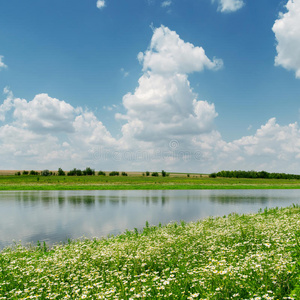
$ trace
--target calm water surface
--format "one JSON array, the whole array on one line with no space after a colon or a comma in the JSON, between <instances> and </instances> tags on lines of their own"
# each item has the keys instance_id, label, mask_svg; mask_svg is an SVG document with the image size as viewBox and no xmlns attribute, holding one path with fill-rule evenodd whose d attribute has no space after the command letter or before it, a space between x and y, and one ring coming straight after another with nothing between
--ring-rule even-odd
<instances>
[{"instance_id":1,"label":"calm water surface","mask_svg":"<svg viewBox=\"0 0 300 300\"><path fill-rule=\"evenodd\" d=\"M193 221L209 216L222 216L233 212L240 213L257 212L260 208L271 207L282 207L300 203L300 190L165 190L139 191L10 191L0 192L0 249L19 241L25 244L30 242L45 241L50 245L61 242L66 242L68 238L73 239L83 237L98 237L121 233L127 229L131 230L135 228L142 229L147 221L152 225L164 224L173 221L185 220L186 222Z\"/></svg>"}]
</instances>

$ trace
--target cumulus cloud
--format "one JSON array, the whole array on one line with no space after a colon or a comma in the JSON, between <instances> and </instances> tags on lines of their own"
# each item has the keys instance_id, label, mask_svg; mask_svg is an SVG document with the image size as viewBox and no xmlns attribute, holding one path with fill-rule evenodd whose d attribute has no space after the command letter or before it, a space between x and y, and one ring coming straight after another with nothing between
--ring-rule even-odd
<instances>
[{"instance_id":1,"label":"cumulus cloud","mask_svg":"<svg viewBox=\"0 0 300 300\"><path fill-rule=\"evenodd\" d=\"M218 10L224 13L228 13L237 11L238 10L244 6L244 1L242 0L217 0L218 3ZM212 0L212 2L215 2L216 0Z\"/></svg>"},{"instance_id":2,"label":"cumulus cloud","mask_svg":"<svg viewBox=\"0 0 300 300\"><path fill-rule=\"evenodd\" d=\"M97 8L102 9L105 7L105 0L97 0L97 4L96 2Z\"/></svg>"},{"instance_id":3,"label":"cumulus cloud","mask_svg":"<svg viewBox=\"0 0 300 300\"><path fill-rule=\"evenodd\" d=\"M286 5L287 12L279 14L279 18L275 22L272 29L275 34L276 39L277 43L276 49L277 51L277 55L275 59L275 66L281 66L285 69L295 71L296 78L300 78L300 0L289 0Z\"/></svg>"},{"instance_id":4,"label":"cumulus cloud","mask_svg":"<svg viewBox=\"0 0 300 300\"><path fill-rule=\"evenodd\" d=\"M8 65L5 65L3 61L2 61L4 57L2 56L0 56L0 70L8 67L6 66Z\"/></svg>"},{"instance_id":5,"label":"cumulus cloud","mask_svg":"<svg viewBox=\"0 0 300 300\"><path fill-rule=\"evenodd\" d=\"M7 97L0 106L0 118L5 121L5 113L12 111L12 121L0 127L0 153L3 163L3 168L7 164L6 168L20 168L20 164L25 168L43 167L50 168L49 165L57 167L63 165L71 167L75 164L82 166L88 162L93 160L93 152L96 146L101 145L107 149L114 145L115 141L102 123L97 119L93 113L81 108L76 108L62 100L52 98L46 94L40 94L35 96L33 100L29 101L18 98L14 98L12 92L5 88Z\"/></svg>"},{"instance_id":6,"label":"cumulus cloud","mask_svg":"<svg viewBox=\"0 0 300 300\"><path fill-rule=\"evenodd\" d=\"M299 173L300 151L300 129L297 123L282 125L278 124L275 118L271 118L253 134L227 143L213 124L217 114L214 104L200 98L193 90L188 79L190 73L206 70L217 70L223 65L221 60L208 58L203 48L195 46L182 40L175 32L162 26L154 30L149 48L138 56L143 69L143 73L134 92L126 94L123 98L124 114L117 113L115 117L123 122L121 138L115 139L102 122L89 110L75 107L63 100L53 98L46 94L38 94L31 100L15 98L8 88L4 89L5 99L0 105L0 120L7 123L0 125L0 153L2 168L15 169L69 168L90 166L97 169L136 170L159 170L195 172L210 172L225 169L263 170L281 172ZM114 105L108 108L119 108ZM10 117L6 118L8 112Z\"/></svg>"},{"instance_id":7,"label":"cumulus cloud","mask_svg":"<svg viewBox=\"0 0 300 300\"><path fill-rule=\"evenodd\" d=\"M208 157L214 161L214 166L215 170L226 169L265 170L279 172L286 172L299 173L298 167L300 160L300 130L297 122L286 125L280 125L276 122L276 118L271 118L252 135L246 136L231 142L227 142L223 141L220 135L215 135L213 139L207 140L205 144L210 146L207 152ZM201 145L197 140L195 144Z\"/></svg>"},{"instance_id":8,"label":"cumulus cloud","mask_svg":"<svg viewBox=\"0 0 300 300\"><path fill-rule=\"evenodd\" d=\"M143 71L151 70L152 73L164 74L165 73L190 73L198 71L203 71L204 69L219 70L223 65L223 60L215 58L211 60L207 57L203 48L201 47L196 47L192 44L182 40L175 31L172 31L166 27L162 26L155 29L151 41L149 49L144 53L140 52L138 56L139 61L143 64Z\"/></svg>"},{"instance_id":9,"label":"cumulus cloud","mask_svg":"<svg viewBox=\"0 0 300 300\"><path fill-rule=\"evenodd\" d=\"M154 30L149 49L143 53L139 53L138 58L143 67L144 73L139 80L139 84L134 93L129 93L123 97L123 104L127 112L125 115L116 114L116 118L127 120L127 122L122 129L123 137L127 140L133 138L140 141L155 142L160 142L167 139L183 137L210 131L217 115L214 105L202 100L197 100L197 96L193 91L190 85L187 74L206 69L216 70L222 66L222 60L217 59L211 60L205 55L204 49L185 42L175 32L166 27L162 26Z\"/></svg>"},{"instance_id":10,"label":"cumulus cloud","mask_svg":"<svg viewBox=\"0 0 300 300\"><path fill-rule=\"evenodd\" d=\"M23 127L33 131L34 132L49 132L53 131L58 132L71 132L74 130L72 122L77 111L69 104L64 101L49 97L47 94L39 94L32 100L28 102L27 100L18 98L14 100L14 112L13 114L17 122Z\"/></svg>"}]
</instances>

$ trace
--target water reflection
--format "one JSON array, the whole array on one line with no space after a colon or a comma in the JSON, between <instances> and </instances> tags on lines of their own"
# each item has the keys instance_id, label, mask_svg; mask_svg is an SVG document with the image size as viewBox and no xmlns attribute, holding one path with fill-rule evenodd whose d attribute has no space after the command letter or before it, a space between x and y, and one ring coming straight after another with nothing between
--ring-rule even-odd
<instances>
[{"instance_id":1,"label":"water reflection","mask_svg":"<svg viewBox=\"0 0 300 300\"><path fill-rule=\"evenodd\" d=\"M209 195L209 200L213 202L219 202L217 203L227 204L250 203L259 203L263 204L268 202L269 198L266 196L247 196L227 195L211 195L210 197Z\"/></svg>"},{"instance_id":2,"label":"water reflection","mask_svg":"<svg viewBox=\"0 0 300 300\"><path fill-rule=\"evenodd\" d=\"M0 249L11 244L13 240L27 242L45 241L49 244L65 241L69 238L78 238L82 236L91 237L98 237L121 233L127 229L131 230L135 227L139 229L143 228L146 221L154 225L176 221L185 220L186 222L193 221L209 216L224 215L234 212L241 213L257 212L261 208L276 206L287 206L295 203L299 204L300 190L245 190L209 191L205 190L153 191L28 191L0 192L0 209L1 213L0 226Z\"/></svg>"}]
</instances>

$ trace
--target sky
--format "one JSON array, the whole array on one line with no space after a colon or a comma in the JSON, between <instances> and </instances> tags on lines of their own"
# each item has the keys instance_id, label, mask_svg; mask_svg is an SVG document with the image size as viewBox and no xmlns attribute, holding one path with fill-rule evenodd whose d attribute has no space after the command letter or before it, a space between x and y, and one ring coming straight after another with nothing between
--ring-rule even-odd
<instances>
[{"instance_id":1,"label":"sky","mask_svg":"<svg viewBox=\"0 0 300 300\"><path fill-rule=\"evenodd\" d=\"M259 170L300 174L300 129L299 125L300 91L300 0L267 1L231 0L59 0L33 0L25 1L11 0L1 2L0 17L0 169L22 170L27 169L66 169L90 167L97 170L140 171L196 172L209 173L222 170Z\"/></svg>"}]
</instances>

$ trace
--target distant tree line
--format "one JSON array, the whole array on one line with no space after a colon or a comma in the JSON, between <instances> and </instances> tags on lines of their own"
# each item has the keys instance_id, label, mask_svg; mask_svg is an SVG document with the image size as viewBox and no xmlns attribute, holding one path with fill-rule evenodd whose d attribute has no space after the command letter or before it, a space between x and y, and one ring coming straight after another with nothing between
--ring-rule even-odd
<instances>
[{"instance_id":1,"label":"distant tree line","mask_svg":"<svg viewBox=\"0 0 300 300\"><path fill-rule=\"evenodd\" d=\"M281 173L271 173L264 171L243 171L239 170L231 171L223 171L225 170L215 173L211 173L209 176L212 178L220 177L233 178L254 178L273 179L300 179L300 175Z\"/></svg>"},{"instance_id":2,"label":"distant tree line","mask_svg":"<svg viewBox=\"0 0 300 300\"><path fill-rule=\"evenodd\" d=\"M71 170L68 172L63 171L60 167L57 172L55 172L47 170L48 169L39 172L34 170L28 171L24 170L22 173L19 171L14 174L17 175L30 175L51 176L92 176L96 175L95 170L90 168L91 167L88 167L84 170L83 170L75 168ZM159 173L158 172L154 172L150 173L149 171L146 171L146 173L143 173L143 176L149 176L158 177ZM113 171L108 173L109 176L120 176L120 172L116 171ZM165 177L169 176L169 173L168 173L163 170L161 172L161 177ZM106 174L104 171L100 171L96 174L100 176L106 176ZM127 176L129 175L125 172L121 172L121 176Z\"/></svg>"},{"instance_id":3,"label":"distant tree line","mask_svg":"<svg viewBox=\"0 0 300 300\"><path fill-rule=\"evenodd\" d=\"M158 172L154 172L150 173L149 171L145 171L147 172L143 173L143 176L148 176L146 177L150 176L151 173L151 176L155 177L159 177L159 173ZM163 170L161 172L161 176L164 177L166 177L170 175L170 174Z\"/></svg>"},{"instance_id":4,"label":"distant tree line","mask_svg":"<svg viewBox=\"0 0 300 300\"><path fill-rule=\"evenodd\" d=\"M28 171L25 170L22 172L19 171L14 174L17 175L30 175L51 176L92 176L96 175L96 174L95 170L90 168L91 167L88 167L84 170L83 170L75 168L71 170L68 172L63 171L60 167L57 172L50 171L48 170L44 170L39 172L34 170ZM118 176L121 174L117 171L113 171L107 174L110 176ZM106 176L106 173L103 171L99 171L98 174L100 176ZM122 172L121 175L124 176L128 176L127 172Z\"/></svg>"}]
</instances>

